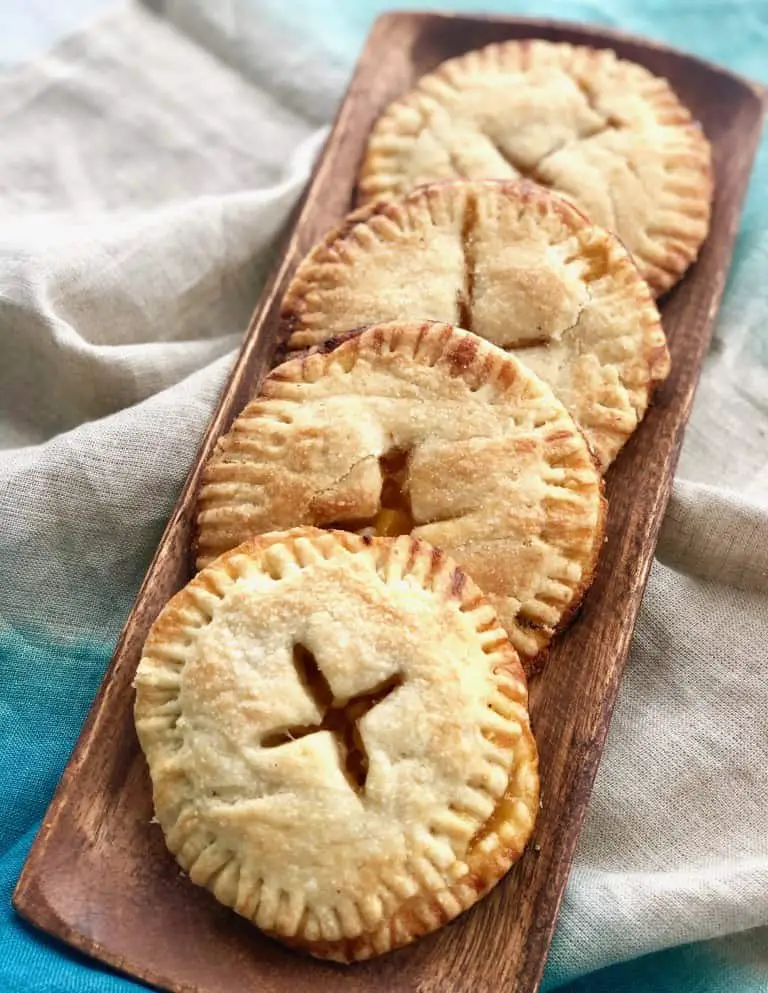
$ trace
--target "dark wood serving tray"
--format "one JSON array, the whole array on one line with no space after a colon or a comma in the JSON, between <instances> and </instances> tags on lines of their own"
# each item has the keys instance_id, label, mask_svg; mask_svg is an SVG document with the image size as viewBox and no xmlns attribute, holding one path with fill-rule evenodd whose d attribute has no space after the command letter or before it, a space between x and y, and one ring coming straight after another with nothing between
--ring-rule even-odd
<instances>
[{"instance_id":1,"label":"dark wood serving tray","mask_svg":"<svg viewBox=\"0 0 768 993\"><path fill-rule=\"evenodd\" d=\"M13 906L30 923L120 970L167 990L213 993L300 993L327 989L344 993L514 993L532 993L538 986L605 737L700 370L723 289L749 173L761 129L763 109L759 88L711 65L664 47L608 31L569 24L403 12L382 17L373 29L277 265L257 307L238 360L121 637L113 659L16 887ZM695 267L661 305L672 354L672 372L643 423L608 475L609 535L596 578L577 621L552 647L547 667L531 687L532 715L541 758L543 805L532 845L503 883L478 906L435 935L379 960L346 968L311 960L274 944L181 875L152 818L148 776L133 729L131 683L146 632L162 605L190 576L188 548L194 498L202 463L258 384L276 352L279 303L288 279L305 252L350 208L355 176L369 129L384 106L442 60L493 41L531 36L613 49L668 79L702 124L714 147L717 188L711 232Z\"/></svg>"}]
</instances>

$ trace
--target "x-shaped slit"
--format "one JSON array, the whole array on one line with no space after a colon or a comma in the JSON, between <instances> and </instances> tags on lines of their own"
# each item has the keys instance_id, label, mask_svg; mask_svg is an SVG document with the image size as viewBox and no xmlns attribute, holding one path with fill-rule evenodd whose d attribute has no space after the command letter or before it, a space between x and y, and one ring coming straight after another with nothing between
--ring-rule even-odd
<instances>
[{"instance_id":1,"label":"x-shaped slit","mask_svg":"<svg viewBox=\"0 0 768 993\"><path fill-rule=\"evenodd\" d=\"M409 496L405 483L407 474L408 451L400 449L394 449L379 458L382 478L378 512L370 518L348 520L330 523L324 526L341 530L352 531L362 535L392 537L411 533L416 523L414 519Z\"/></svg>"},{"instance_id":2,"label":"x-shaped slit","mask_svg":"<svg viewBox=\"0 0 768 993\"><path fill-rule=\"evenodd\" d=\"M343 701L336 700L332 689L313 654L304 646L297 643L293 650L293 663L298 677L305 690L314 701L321 715L320 723L291 726L268 734L261 742L263 748L275 748L304 737L323 731L332 732L339 752L342 770L352 789L359 794L364 791L368 772L369 760L359 728L360 720L402 684L402 676L396 674L360 693Z\"/></svg>"}]
</instances>

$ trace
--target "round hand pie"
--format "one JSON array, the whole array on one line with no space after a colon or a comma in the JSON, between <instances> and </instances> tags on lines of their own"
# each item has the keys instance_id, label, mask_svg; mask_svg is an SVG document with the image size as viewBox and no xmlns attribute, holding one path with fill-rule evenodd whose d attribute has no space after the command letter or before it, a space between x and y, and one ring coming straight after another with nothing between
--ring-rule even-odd
<instances>
[{"instance_id":1,"label":"round hand pie","mask_svg":"<svg viewBox=\"0 0 768 993\"><path fill-rule=\"evenodd\" d=\"M471 581L443 553L413 538L366 538L346 533L301 529L254 539L216 560L165 606L150 632L136 678L136 727L152 776L156 812L168 846L192 879L269 934L319 956L350 962L386 952L433 930L471 906L498 881L520 855L532 831L538 804L537 756L528 721L526 683L519 661L490 606Z\"/></svg>"},{"instance_id":2,"label":"round hand pie","mask_svg":"<svg viewBox=\"0 0 768 993\"><path fill-rule=\"evenodd\" d=\"M317 246L300 265L282 304L291 348L306 348L353 327L381 320L435 319L459 325L510 351L550 385L581 427L603 469L608 466L644 415L651 391L668 373L669 357L656 306L634 264L616 238L592 224L569 203L527 182L445 182L415 191L403 201L364 208Z\"/></svg>"},{"instance_id":3,"label":"round hand pie","mask_svg":"<svg viewBox=\"0 0 768 993\"><path fill-rule=\"evenodd\" d=\"M419 81L412 92L386 109L371 133L359 181L363 201L398 196L423 183L452 178L499 178L526 177L567 196L594 221L618 234L656 294L660 294L675 284L696 256L708 230L712 189L711 155L708 142L667 83L639 65L618 59L614 52L533 40L492 45L446 62Z\"/></svg>"},{"instance_id":4,"label":"round hand pie","mask_svg":"<svg viewBox=\"0 0 768 993\"><path fill-rule=\"evenodd\" d=\"M197 546L200 567L252 535L299 525L321 525L383 535L411 533L450 553L488 596L521 656L531 659L577 605L591 578L604 533L601 479L583 437L553 393L514 358L469 333L441 324L383 324L350 336L336 348L289 361L269 374L259 395L241 413L205 468L199 498Z\"/></svg>"}]
</instances>

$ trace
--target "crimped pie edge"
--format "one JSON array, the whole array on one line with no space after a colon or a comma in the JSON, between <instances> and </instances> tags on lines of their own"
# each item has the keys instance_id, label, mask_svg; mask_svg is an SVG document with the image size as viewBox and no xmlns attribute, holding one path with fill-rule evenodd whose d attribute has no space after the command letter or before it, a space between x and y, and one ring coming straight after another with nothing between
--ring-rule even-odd
<instances>
[{"instance_id":1,"label":"crimped pie edge","mask_svg":"<svg viewBox=\"0 0 768 993\"><path fill-rule=\"evenodd\" d=\"M221 437L203 475L199 496L195 547L200 567L248 536L248 532L223 533L223 542L210 543L209 524L221 524L217 520L210 521L205 502L218 497L215 466L227 462L230 451L239 448L251 417L265 417L274 423L275 439L272 451L260 450L262 457L280 461L282 445L291 443L283 429L290 418L290 406L308 396L302 386L320 378L335 365L350 373L362 353L398 353L426 360L428 365L446 364L452 375L461 376L473 391L484 387L497 397L513 386L522 372L530 397L552 397L553 418L571 435L577 449L561 455L554 443L549 457L566 462L573 457L568 484L559 487L569 500L579 496L585 505L595 497L597 518L591 532L591 542L562 539L555 547L562 557L575 563L579 573L577 581L559 575L554 582L569 591L557 620L550 625L541 622L550 605L541 591L522 605L511 628L507 629L515 648L525 660L527 671L534 671L530 664L577 608L592 579L603 540L606 507L603 481L597 472L588 443L550 389L513 357L472 333L438 322L405 323L391 322L368 327L346 336L338 347L317 349L275 368L262 384L262 391L239 415L228 434ZM315 524L311 519L295 520L297 526ZM259 482L249 482L250 488L264 489ZM591 494L592 480L597 484L597 494Z\"/></svg>"},{"instance_id":2,"label":"crimped pie edge","mask_svg":"<svg viewBox=\"0 0 768 993\"><path fill-rule=\"evenodd\" d=\"M135 717L138 735L152 774L156 810L169 848L193 881L211 890L219 901L254 921L265 932L320 957L349 961L364 959L404 945L432 931L467 909L499 881L521 854L531 834L538 809L537 754L527 715L527 687L520 661L485 597L448 556L421 540L405 536L394 538L365 538L349 533L305 527L259 536L222 555L178 593L162 611L149 634L136 677ZM246 572L257 568L277 581L287 555L291 568L345 553L372 556L380 577L410 575L445 601L453 601L474 623L482 650L489 658L496 681L494 716L480 731L498 750L500 727L507 726L513 760L505 793L494 799L494 811L478 832L479 838L465 855L467 872L452 884L436 890L419 882L410 863L412 895L373 928L331 940L322 937L309 907L296 933L284 933L280 925L280 898L270 900L275 910L270 919L256 919L260 894L239 891L242 858L179 815L163 810L163 795L167 778L178 774L164 767L180 747L181 732L177 729L179 676L187 648L199 630L209 623L216 605ZM439 838L439 828L428 826L431 835Z\"/></svg>"},{"instance_id":3,"label":"crimped pie edge","mask_svg":"<svg viewBox=\"0 0 768 993\"><path fill-rule=\"evenodd\" d=\"M475 73L491 71L519 71L548 66L576 72L584 79L612 71L616 85L628 84L640 92L655 113L658 126L674 126L678 143L664 164L665 188L676 203L678 216L686 222L683 226L649 226L645 231L651 247L633 250L643 275L657 297L675 285L695 259L708 232L714 184L711 150L708 140L665 78L655 75L639 64L620 58L611 50L531 39L491 44L445 61L432 72L421 77L407 94L391 103L384 111L372 129L358 179L360 203L401 196L409 193L397 181L397 170L393 164L401 151L390 139L419 133L421 125L414 131L414 121L424 114L430 103L439 102L441 90L447 88L460 89Z\"/></svg>"},{"instance_id":4,"label":"crimped pie edge","mask_svg":"<svg viewBox=\"0 0 768 993\"><path fill-rule=\"evenodd\" d=\"M612 295L624 295L644 334L640 358L645 364L645 381L634 388L628 385L636 376L635 363L628 359L621 364L603 362L616 368L637 422L629 432L611 423L611 416L595 401L588 422L581 418L578 426L588 429L587 437L604 471L643 418L654 389L668 376L670 365L669 353L658 310L636 265L616 236L594 224L569 200L526 180L499 180L443 181L418 187L401 199L368 204L353 212L311 249L298 267L288 287L281 306L282 336L286 338L289 352L318 345L331 336L322 330L323 307L321 302L325 287L335 285L338 270L353 271L356 256L369 253L373 242L394 243L401 235L406 237L415 217L424 211L435 225L465 207L468 196L499 209L502 202L517 206L518 211L536 211L546 231L561 225L582 249L585 282L589 281L590 253L595 250L607 259L612 284L606 291L603 280L597 283L604 303Z\"/></svg>"}]
</instances>

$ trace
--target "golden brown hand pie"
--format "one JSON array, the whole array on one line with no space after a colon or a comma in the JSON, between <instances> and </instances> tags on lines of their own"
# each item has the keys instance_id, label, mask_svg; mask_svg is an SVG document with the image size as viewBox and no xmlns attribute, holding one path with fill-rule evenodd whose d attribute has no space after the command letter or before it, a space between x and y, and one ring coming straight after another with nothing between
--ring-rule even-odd
<instances>
[{"instance_id":1,"label":"golden brown hand pie","mask_svg":"<svg viewBox=\"0 0 768 993\"><path fill-rule=\"evenodd\" d=\"M300 265L283 301L283 315L292 348L306 348L348 329L380 320L434 319L457 324L510 351L550 385L578 422L603 468L608 466L644 415L652 388L669 373L669 357L657 309L643 280L618 239L592 224L569 203L529 183L479 181L442 183L419 189L400 202L365 208L317 246Z\"/></svg>"},{"instance_id":2,"label":"golden brown hand pie","mask_svg":"<svg viewBox=\"0 0 768 993\"><path fill-rule=\"evenodd\" d=\"M413 941L461 913L487 892L519 857L531 833L538 807L537 756L528 720L526 683L519 661L489 604L470 580L441 552L411 537L366 539L349 533L299 529L252 540L214 561L166 606L151 629L136 676L136 727L151 771L156 812L168 846L192 880L271 935L319 956L345 961L367 958Z\"/></svg>"},{"instance_id":3,"label":"golden brown hand pie","mask_svg":"<svg viewBox=\"0 0 768 993\"><path fill-rule=\"evenodd\" d=\"M489 46L443 63L435 72L420 79L413 91L387 109L372 130L358 183L363 201L399 196L424 183L451 178L529 178L568 197L596 223L618 234L657 295L674 285L695 258L708 231L713 183L709 143L665 80L634 63L618 59L612 51L538 41L515 41Z\"/></svg>"},{"instance_id":4,"label":"golden brown hand pie","mask_svg":"<svg viewBox=\"0 0 768 993\"><path fill-rule=\"evenodd\" d=\"M379 325L351 336L336 348L288 361L267 376L260 394L241 413L205 468L199 498L197 546L199 567L255 534L300 525L320 525L383 534L411 533L449 552L489 597L519 654L531 660L577 604L590 581L603 536L602 481L582 435L550 389L511 356L471 334L443 324L392 324Z\"/></svg>"}]
</instances>

